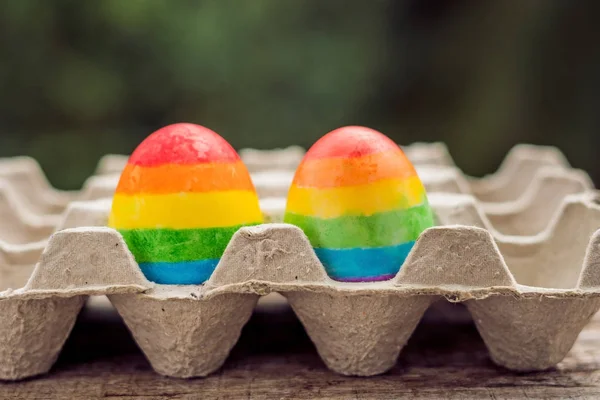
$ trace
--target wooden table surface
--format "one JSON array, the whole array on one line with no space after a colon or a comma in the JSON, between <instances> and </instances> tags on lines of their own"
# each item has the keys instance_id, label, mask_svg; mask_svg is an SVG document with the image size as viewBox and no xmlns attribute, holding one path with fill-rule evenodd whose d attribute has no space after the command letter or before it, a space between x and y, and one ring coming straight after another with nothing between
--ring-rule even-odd
<instances>
[{"instance_id":1,"label":"wooden table surface","mask_svg":"<svg viewBox=\"0 0 600 400\"><path fill-rule=\"evenodd\" d=\"M0 384L0 399L226 399L518 399L523 398L546 399L600 399L600 314L588 325L565 360L552 370L538 373L517 374L495 366L489 359L485 346L472 323L422 322L403 351L396 366L388 374L367 378L343 377L327 370L298 320L287 306L277 302L259 307L243 331L240 340L222 369L208 378L184 380L163 377L155 374L118 316L110 309L87 308L83 311L57 363L48 375L20 382Z\"/></svg>"}]
</instances>

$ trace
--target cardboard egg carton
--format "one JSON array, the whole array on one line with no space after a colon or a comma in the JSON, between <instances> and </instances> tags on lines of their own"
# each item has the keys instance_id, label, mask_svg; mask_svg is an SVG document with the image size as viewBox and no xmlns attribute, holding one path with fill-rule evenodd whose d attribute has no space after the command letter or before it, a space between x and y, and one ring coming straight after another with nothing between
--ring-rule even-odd
<instances>
[{"instance_id":1,"label":"cardboard egg carton","mask_svg":"<svg viewBox=\"0 0 600 400\"><path fill-rule=\"evenodd\" d=\"M438 143L418 143L405 147L405 151L414 162L430 195L438 192L449 193L462 193L474 196L484 217L494 227L493 234L518 235L532 235L542 231L556 212L566 196L572 193L584 192L593 188L590 178L582 171L571 169L564 156L554 148L525 145L518 145L510 151L496 174L479 179L470 178L455 167L445 145ZM81 191L65 192L52 189L36 161L26 156L0 160L0 229L0 241L12 244L25 244L45 241L55 231L71 227L106 225L111 200L119 178L119 172L127 160L127 156L107 155L100 160L97 171L113 173L92 176L86 182ZM282 222L285 208L285 197L295 172L287 167L298 162L303 152L299 147L277 150L246 150L240 151L248 164L252 165L253 160L262 160L252 168L259 171L252 174L266 222ZM290 161L279 169L274 169L276 164L287 157ZM539 206L543 201L544 207Z\"/></svg>"},{"instance_id":2,"label":"cardboard egg carton","mask_svg":"<svg viewBox=\"0 0 600 400\"><path fill-rule=\"evenodd\" d=\"M80 198L97 200L84 200L72 202L61 215L36 215L20 202L13 189L0 181L0 216L4 222L0 227L0 240L15 244L27 243L46 239L56 230L71 227L91 225L104 225L107 219L111 199L119 177L95 176L88 179L89 184L83 193L88 195ZM535 174L523 193L515 201L487 203L475 198L486 217L495 225L497 231L505 234L530 235L540 232L544 228L563 200L567 195L590 190L593 186L588 176L583 171L551 167L541 167ZM285 197L293 176L292 172L273 171L253 174L265 220L269 222L282 222L286 201ZM430 166L418 168L429 193L464 193L447 184L448 168L439 169L439 174L433 173ZM80 219L81 211L89 210L93 215ZM79 210L76 219L71 215L73 206ZM271 178L271 184L263 183ZM545 207L537 206L544 201ZM452 177L461 177L453 172ZM513 181L521 179L519 174Z\"/></svg>"},{"instance_id":3,"label":"cardboard egg carton","mask_svg":"<svg viewBox=\"0 0 600 400\"><path fill-rule=\"evenodd\" d=\"M304 235L298 228L283 224L268 224L240 230L233 238L216 270L206 284L199 286L154 285L144 278L119 234L108 228L76 228L55 233L24 288L1 292L0 312L7 317L0 340L0 373L3 379L17 379L45 372L55 359L86 296L92 294L107 294L156 371L164 375L178 377L204 376L218 369L237 340L259 297L275 291L284 295L302 322L327 366L337 372L348 375L371 375L383 373L394 365L399 353L427 308L438 299L466 303L494 361L508 368L526 371L550 368L564 357L587 321L600 307L600 233L594 234L589 242L580 240L600 223L600 210L583 198L572 200L563 218L588 222L585 228L557 224L554 239L497 244L489 232L478 227L452 226L430 228L422 234L408 259L394 279L386 282L354 284L333 281L326 274ZM21 253L23 260L34 255Z\"/></svg>"},{"instance_id":4,"label":"cardboard egg carton","mask_svg":"<svg viewBox=\"0 0 600 400\"><path fill-rule=\"evenodd\" d=\"M471 191L486 202L513 200L525 189L535 173L540 167L549 165L570 168L564 156L556 148L527 145L517 145L509 152L497 173L480 179L467 177L454 167L454 163L445 145L441 143L417 143L403 148L407 155L416 166L420 168L427 184L430 176L431 185L444 191L464 193ZM71 201L91 200L111 196L118 181L118 177L127 162L128 156L122 155L105 155L99 162L94 175L88 179L80 191L63 191L54 189L49 183L38 163L30 157L16 157L0 159L0 179L13 187L20 203L36 215L60 215ZM292 180L294 171L304 154L304 150L296 145L285 149L267 150L241 149L240 155L254 177L260 197L275 197L288 194L286 190ZM520 185L513 180L518 175ZM440 167L434 173L434 167Z\"/></svg>"},{"instance_id":5,"label":"cardboard egg carton","mask_svg":"<svg viewBox=\"0 0 600 400\"><path fill-rule=\"evenodd\" d=\"M489 218L495 221L500 232L512 233L510 226L507 231L501 226L511 220L513 225L523 221L520 217L522 213L553 211L567 194L589 189L593 186L585 172L571 169L563 154L554 148L524 145L517 145L509 152L497 173L478 179L468 177L455 167L445 145L438 143L427 144L418 143L405 147L405 151L415 164L428 193L442 192L472 194L478 199ZM4 181L4 185L0 185L0 214L10 214L22 221L18 243L36 241L54 231L64 217L66 206L73 201L87 201L112 197L119 179L119 175L127 160L127 156L107 155L100 160L96 174L88 179L80 191L63 192L52 189L35 159L24 157L0 160L0 181ZM295 171L289 167L299 164L303 152L301 148L293 146L287 149L273 150L241 150L240 154L253 173L252 177L260 199L266 204L264 209L266 220L274 222L282 221L285 199ZM553 201L554 206L542 208L534 206L543 198ZM45 199L62 198L61 209L55 202L47 204ZM524 234L535 232L526 225L518 229ZM6 192L7 185L14 189L12 194ZM547 220L547 215L542 215L539 220ZM0 241L4 237L0 226ZM564 186L562 181L571 182ZM512 219L506 216L512 214Z\"/></svg>"},{"instance_id":6,"label":"cardboard egg carton","mask_svg":"<svg viewBox=\"0 0 600 400\"><path fill-rule=\"evenodd\" d=\"M0 314L5 322L0 327L0 379L16 380L48 372L70 331L87 296L107 294L157 373L180 378L204 376L218 369L234 346L259 297L276 291L285 296L305 327L327 367L341 374L366 376L382 373L391 368L426 309L439 300L463 303L470 312L494 362L512 370L527 371L548 369L562 360L589 319L600 307L600 208L597 194L584 172L572 170L556 150L522 146L510 152L498 173L477 181L459 174L469 192L429 191L430 202L440 225L423 232L397 276L388 282L346 283L330 280L302 231L290 225L274 223L240 229L233 237L213 275L203 286L156 285L146 280L119 233L109 228L92 226L105 224L111 200L70 202L56 231L48 241L14 244L0 243ZM419 156L428 162L428 168L455 172L443 145L418 144ZM262 197L261 208L276 221L285 209L285 197ZM510 191L512 196L486 198L494 201L482 202L475 193L492 193L500 187ZM489 204L506 205L506 219L490 217ZM523 173L523 165L536 165L527 173ZM88 181L109 182L96 175ZM3 230L8 213L0 214ZM536 196L526 194L537 185ZM529 206L515 210L524 202Z\"/></svg>"}]
</instances>

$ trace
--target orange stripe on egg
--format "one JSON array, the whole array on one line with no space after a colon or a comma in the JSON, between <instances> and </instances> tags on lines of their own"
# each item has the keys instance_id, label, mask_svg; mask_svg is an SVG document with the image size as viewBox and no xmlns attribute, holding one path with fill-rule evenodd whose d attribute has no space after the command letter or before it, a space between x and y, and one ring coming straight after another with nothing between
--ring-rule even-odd
<instances>
[{"instance_id":1,"label":"orange stripe on egg","mask_svg":"<svg viewBox=\"0 0 600 400\"><path fill-rule=\"evenodd\" d=\"M254 191L254 186L243 162L239 161L231 163L205 163L193 165L169 164L152 167L143 167L138 165L128 164L125 168L116 190L117 194L165 194L183 192L188 192L192 193L231 190L245 190Z\"/></svg>"},{"instance_id":2,"label":"orange stripe on egg","mask_svg":"<svg viewBox=\"0 0 600 400\"><path fill-rule=\"evenodd\" d=\"M309 159L300 166L294 177L294 186L308 188L330 188L363 185L387 179L407 179L417 176L414 167L400 149L370 154L361 157Z\"/></svg>"}]
</instances>

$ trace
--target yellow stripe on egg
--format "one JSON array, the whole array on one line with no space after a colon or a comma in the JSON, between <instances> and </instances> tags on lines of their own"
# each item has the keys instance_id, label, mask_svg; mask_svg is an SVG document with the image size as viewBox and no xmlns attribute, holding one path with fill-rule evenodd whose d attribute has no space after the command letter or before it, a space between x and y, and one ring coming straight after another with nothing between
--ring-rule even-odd
<instances>
[{"instance_id":1,"label":"yellow stripe on egg","mask_svg":"<svg viewBox=\"0 0 600 400\"><path fill-rule=\"evenodd\" d=\"M108 225L118 229L154 229L158 228L187 229L209 228L231 226L260 222L263 218L256 193L251 191L233 191L226 191L195 193L181 193L158 195L130 195L116 194L113 200L113 208Z\"/></svg>"},{"instance_id":2,"label":"yellow stripe on egg","mask_svg":"<svg viewBox=\"0 0 600 400\"><path fill-rule=\"evenodd\" d=\"M323 189L309 188L303 188L292 185L289 192L287 202L287 212L308 216L323 218L334 218L346 215L363 215L367 216L377 213L413 207L423 204L426 200L425 189L417 176L409 178L401 179L388 179L362 185Z\"/></svg>"}]
</instances>

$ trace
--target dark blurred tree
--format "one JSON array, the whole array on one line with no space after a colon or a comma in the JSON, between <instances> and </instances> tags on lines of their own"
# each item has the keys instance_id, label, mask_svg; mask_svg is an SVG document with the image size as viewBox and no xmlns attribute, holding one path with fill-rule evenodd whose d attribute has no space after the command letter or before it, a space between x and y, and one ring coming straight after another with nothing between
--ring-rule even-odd
<instances>
[{"instance_id":1,"label":"dark blurred tree","mask_svg":"<svg viewBox=\"0 0 600 400\"><path fill-rule=\"evenodd\" d=\"M148 133L171 122L186 121L204 124L225 136L235 147L274 147L292 144L310 145L318 136L344 124L365 124L381 130L403 144L420 140L446 140L458 162L472 173L489 172L513 144L522 141L561 145L575 165L598 173L595 150L599 143L600 118L594 110L600 99L600 54L596 21L600 3L594 0L567 2L556 0L507 0L499 2L424 0L397 1L299 0L89 0L23 0L0 2L0 156L29 154L39 159L53 181L61 187L76 187L91 173L100 155L110 152L129 153Z\"/></svg>"}]
</instances>

